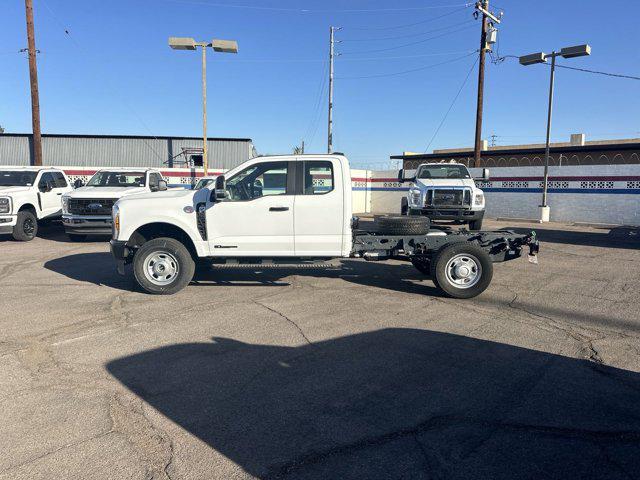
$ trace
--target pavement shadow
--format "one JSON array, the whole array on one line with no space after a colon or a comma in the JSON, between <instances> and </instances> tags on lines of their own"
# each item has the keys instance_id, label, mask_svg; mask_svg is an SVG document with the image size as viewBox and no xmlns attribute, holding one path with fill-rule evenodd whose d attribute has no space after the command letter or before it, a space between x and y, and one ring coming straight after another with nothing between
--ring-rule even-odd
<instances>
[{"instance_id":1,"label":"pavement shadow","mask_svg":"<svg viewBox=\"0 0 640 480\"><path fill-rule=\"evenodd\" d=\"M50 260L44 263L44 268L62 275L74 280L91 283L97 285L102 285L122 290L132 290L135 288L133 280L130 276L123 277L116 272L115 265L112 255L106 252L95 252L93 253L82 253L69 255Z\"/></svg>"},{"instance_id":2,"label":"pavement shadow","mask_svg":"<svg viewBox=\"0 0 640 480\"><path fill-rule=\"evenodd\" d=\"M411 329L383 329L295 347L250 344L226 338L214 338L211 343L187 343L161 347L111 361L105 367L122 384L162 414L257 478L338 479L531 479L627 479L640 477L640 374L550 353L440 332Z\"/></svg>"},{"instance_id":3,"label":"pavement shadow","mask_svg":"<svg viewBox=\"0 0 640 480\"><path fill-rule=\"evenodd\" d=\"M543 242L610 248L631 249L640 249L640 227L622 227L602 228L597 232L573 231L549 229L540 228L535 230L539 239ZM524 234L530 233L531 228L513 227L507 227L508 230L512 230L517 233Z\"/></svg>"},{"instance_id":4,"label":"pavement shadow","mask_svg":"<svg viewBox=\"0 0 640 480\"><path fill-rule=\"evenodd\" d=\"M254 269L204 267L198 268L191 286L217 286L288 286L286 279L292 275L342 279L348 282L408 293L427 295L442 295L433 285L415 281L428 279L409 264L397 265L350 260L345 260L334 268L274 268ZM68 255L48 261L44 264L45 268L75 280L126 290L131 290L135 288L131 275L130 268L127 276L123 277L117 274L112 256L106 252L97 252Z\"/></svg>"}]
</instances>

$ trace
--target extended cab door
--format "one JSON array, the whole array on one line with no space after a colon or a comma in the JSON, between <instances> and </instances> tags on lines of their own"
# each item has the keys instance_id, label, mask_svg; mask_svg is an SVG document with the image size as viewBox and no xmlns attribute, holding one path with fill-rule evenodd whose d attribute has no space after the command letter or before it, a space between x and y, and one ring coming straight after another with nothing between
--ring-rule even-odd
<instances>
[{"instance_id":1,"label":"extended cab door","mask_svg":"<svg viewBox=\"0 0 640 480\"><path fill-rule=\"evenodd\" d=\"M226 179L227 199L216 203L208 203L206 214L207 234L211 256L252 256L267 257L294 256L294 190L295 162L281 161L268 161L257 159L242 170Z\"/></svg>"},{"instance_id":2,"label":"extended cab door","mask_svg":"<svg viewBox=\"0 0 640 480\"><path fill-rule=\"evenodd\" d=\"M296 256L338 257L342 255L344 228L344 180L339 158L326 158L301 157L297 162L297 194L295 198L294 223Z\"/></svg>"},{"instance_id":3,"label":"extended cab door","mask_svg":"<svg viewBox=\"0 0 640 480\"><path fill-rule=\"evenodd\" d=\"M38 201L41 212L41 217L46 217L61 214L62 206L61 196L69 190L66 179L62 173L58 172L47 171L42 173L37 185L38 189Z\"/></svg>"}]
</instances>

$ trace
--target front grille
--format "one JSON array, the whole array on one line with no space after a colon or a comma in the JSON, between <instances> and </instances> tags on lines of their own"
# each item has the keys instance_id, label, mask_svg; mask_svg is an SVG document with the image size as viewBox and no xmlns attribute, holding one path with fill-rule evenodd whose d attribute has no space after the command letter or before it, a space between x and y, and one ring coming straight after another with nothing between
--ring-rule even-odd
<instances>
[{"instance_id":1,"label":"front grille","mask_svg":"<svg viewBox=\"0 0 640 480\"><path fill-rule=\"evenodd\" d=\"M90 215L101 216L111 215L113 206L116 200L116 199L97 199L92 198L88 199L74 198L69 198L68 203L68 210L70 214L75 215L92 216Z\"/></svg>"},{"instance_id":2,"label":"front grille","mask_svg":"<svg viewBox=\"0 0 640 480\"><path fill-rule=\"evenodd\" d=\"M441 207L459 207L471 205L471 192L467 189L431 189L426 197L426 206Z\"/></svg>"}]
</instances>

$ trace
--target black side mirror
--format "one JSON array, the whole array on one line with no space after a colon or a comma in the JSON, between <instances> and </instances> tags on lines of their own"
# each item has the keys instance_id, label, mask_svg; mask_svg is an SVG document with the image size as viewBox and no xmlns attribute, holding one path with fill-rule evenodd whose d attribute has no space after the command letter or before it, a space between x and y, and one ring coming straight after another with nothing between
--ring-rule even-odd
<instances>
[{"instance_id":1,"label":"black side mirror","mask_svg":"<svg viewBox=\"0 0 640 480\"><path fill-rule=\"evenodd\" d=\"M84 182L80 179L76 179L73 185L76 189L84 186Z\"/></svg>"},{"instance_id":2,"label":"black side mirror","mask_svg":"<svg viewBox=\"0 0 640 480\"><path fill-rule=\"evenodd\" d=\"M227 198L226 185L226 180L224 175L219 175L215 180L215 185L213 190L211 194L211 201L216 202Z\"/></svg>"},{"instance_id":3,"label":"black side mirror","mask_svg":"<svg viewBox=\"0 0 640 480\"><path fill-rule=\"evenodd\" d=\"M53 189L53 185L50 182L40 183L39 190L43 193L45 193L49 192Z\"/></svg>"},{"instance_id":4,"label":"black side mirror","mask_svg":"<svg viewBox=\"0 0 640 480\"><path fill-rule=\"evenodd\" d=\"M403 169L399 169L398 174L398 181L399 183L403 183L404 181L404 171Z\"/></svg>"},{"instance_id":5,"label":"black side mirror","mask_svg":"<svg viewBox=\"0 0 640 480\"><path fill-rule=\"evenodd\" d=\"M483 174L482 179L485 181L489 181L490 179L490 173L489 169L485 168L483 170Z\"/></svg>"}]
</instances>

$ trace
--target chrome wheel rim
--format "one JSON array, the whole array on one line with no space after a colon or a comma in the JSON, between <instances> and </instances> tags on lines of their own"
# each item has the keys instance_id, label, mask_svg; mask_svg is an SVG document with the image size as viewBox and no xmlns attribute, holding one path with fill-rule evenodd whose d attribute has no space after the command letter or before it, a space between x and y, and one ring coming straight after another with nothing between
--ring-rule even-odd
<instances>
[{"instance_id":1,"label":"chrome wheel rim","mask_svg":"<svg viewBox=\"0 0 640 480\"><path fill-rule=\"evenodd\" d=\"M29 218L28 218L23 221L23 231L26 235L31 236L33 236L35 231L35 225L33 219Z\"/></svg>"},{"instance_id":2,"label":"chrome wheel rim","mask_svg":"<svg viewBox=\"0 0 640 480\"><path fill-rule=\"evenodd\" d=\"M152 283L156 285L168 285L175 281L179 272L179 265L177 260L171 253L164 251L157 251L149 254L144 261L144 273L146 278Z\"/></svg>"},{"instance_id":3,"label":"chrome wheel rim","mask_svg":"<svg viewBox=\"0 0 640 480\"><path fill-rule=\"evenodd\" d=\"M478 283L482 275L482 268L478 259L472 255L466 254L458 254L451 258L447 263L445 269L447 281L455 287L464 289L472 287Z\"/></svg>"}]
</instances>

